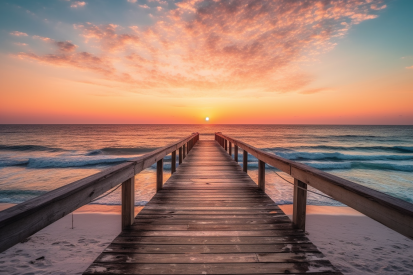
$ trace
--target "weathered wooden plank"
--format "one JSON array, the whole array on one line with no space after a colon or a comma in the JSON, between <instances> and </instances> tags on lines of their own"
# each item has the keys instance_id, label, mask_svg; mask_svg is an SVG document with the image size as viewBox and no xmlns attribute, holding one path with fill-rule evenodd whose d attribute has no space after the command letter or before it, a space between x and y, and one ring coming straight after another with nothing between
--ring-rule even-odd
<instances>
[{"instance_id":1,"label":"weathered wooden plank","mask_svg":"<svg viewBox=\"0 0 413 275\"><path fill-rule=\"evenodd\" d=\"M206 219L195 219L195 214L193 219L157 219L159 218L151 219L136 219L136 224L183 224L187 225L192 224L213 224L217 225L222 224L241 225L248 224L273 224L277 223L284 222L290 223L292 221L286 216L277 216L276 218L266 219L236 219L232 218L226 219L214 219L210 220Z\"/></svg>"},{"instance_id":2,"label":"weathered wooden plank","mask_svg":"<svg viewBox=\"0 0 413 275\"><path fill-rule=\"evenodd\" d=\"M190 153L172 176L137 216L132 226L122 232L95 261L84 274L203 274L262 274L307 273L340 274L307 238L302 230L295 229L289 218L283 212L250 178L217 143L201 142L195 146L188 142L187 149ZM225 146L225 140L220 143Z\"/></svg>"},{"instance_id":3,"label":"weathered wooden plank","mask_svg":"<svg viewBox=\"0 0 413 275\"><path fill-rule=\"evenodd\" d=\"M280 263L242 263L230 264L226 263L192 264L124 264L100 263L92 264L84 274L165 274L165 270L169 270L168 274L287 274L297 274L323 272L322 274L328 274L324 272L337 272L337 270L326 261L314 261L312 262Z\"/></svg>"},{"instance_id":4,"label":"weathered wooden plank","mask_svg":"<svg viewBox=\"0 0 413 275\"><path fill-rule=\"evenodd\" d=\"M252 231L248 230L244 231L239 230L233 231L227 230L219 231L221 230L203 231L174 231L170 230L164 231L154 231L134 230L129 231L123 231L120 236L126 235L129 236L134 235L132 236L163 237L167 236L172 237L206 237L204 236L213 237L231 237L235 236L242 237L267 237L290 236L305 236L304 232L297 230L268 230Z\"/></svg>"},{"instance_id":5,"label":"weathered wooden plank","mask_svg":"<svg viewBox=\"0 0 413 275\"><path fill-rule=\"evenodd\" d=\"M272 244L295 243L312 243L305 237L294 235L283 236L269 237L241 237L243 236L232 237L228 236L214 237L206 236L208 237L190 237L186 236L184 237L178 236L168 237L164 236L160 237L142 237L130 236L126 232L119 236L111 243L148 244L213 244L224 245L229 244L233 245L240 244L253 244L257 245L262 244Z\"/></svg>"},{"instance_id":6,"label":"weathered wooden plank","mask_svg":"<svg viewBox=\"0 0 413 275\"><path fill-rule=\"evenodd\" d=\"M161 220L165 219L172 220L221 220L232 219L236 220L243 219L261 219L259 220L275 219L286 216L284 213L277 213L265 215L257 214L251 214L247 215L235 214L231 215L226 213L225 214L207 215L202 214L194 215L196 214L178 215L173 214L167 215L163 214L159 215L152 214L148 215L140 213L135 219L137 223L139 219L140 220L144 220L148 219Z\"/></svg>"},{"instance_id":7,"label":"weathered wooden plank","mask_svg":"<svg viewBox=\"0 0 413 275\"><path fill-rule=\"evenodd\" d=\"M156 254L165 253L201 253L205 254L226 253L270 253L299 252L319 252L315 245L308 243L280 244L259 244L261 245L254 244L242 245L244 244L230 245L214 245L210 244L196 245L170 245L156 244L152 245L142 244L130 244L126 243L122 244L112 243L105 249L105 252L128 253L152 253Z\"/></svg>"},{"instance_id":8,"label":"weathered wooden plank","mask_svg":"<svg viewBox=\"0 0 413 275\"><path fill-rule=\"evenodd\" d=\"M271 214L275 214L280 213L284 214L282 210L278 207L274 205L274 209L249 209L251 208L243 209L209 209L211 208L203 209L191 209L187 210L167 209L152 209L146 208L142 209L139 215L145 215L149 214L164 215L170 214L179 215L224 215L222 214L229 215L241 215L245 214L248 215Z\"/></svg>"},{"instance_id":9,"label":"weathered wooden plank","mask_svg":"<svg viewBox=\"0 0 413 275\"><path fill-rule=\"evenodd\" d=\"M240 230L238 231L245 230L257 231L262 230L270 230L274 229L281 230L289 229L289 230L293 229L293 224L284 222L282 223L260 224L156 224L134 223L131 227L130 225L130 230L135 230L158 231L177 231L181 230L186 231L207 231L218 230L222 231L226 230L233 231ZM129 230L128 228L124 230Z\"/></svg>"},{"instance_id":10,"label":"weathered wooden plank","mask_svg":"<svg viewBox=\"0 0 413 275\"><path fill-rule=\"evenodd\" d=\"M173 263L177 264L188 263L236 263L259 262L271 262L275 263L294 262L304 262L325 260L325 257L322 253L312 252L306 253L233 253L199 254L136 254L114 253L103 253L97 258L95 262L106 263L121 263L125 262L132 263Z\"/></svg>"}]
</instances>

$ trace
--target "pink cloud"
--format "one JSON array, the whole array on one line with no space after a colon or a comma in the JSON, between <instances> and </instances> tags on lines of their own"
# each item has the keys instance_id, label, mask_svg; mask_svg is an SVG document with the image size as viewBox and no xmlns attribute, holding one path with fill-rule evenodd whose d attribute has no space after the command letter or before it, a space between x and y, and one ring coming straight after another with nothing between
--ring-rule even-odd
<instances>
[{"instance_id":1,"label":"pink cloud","mask_svg":"<svg viewBox=\"0 0 413 275\"><path fill-rule=\"evenodd\" d=\"M68 41L56 41L55 44L58 48L60 51L65 52L71 52L76 50L77 46Z\"/></svg>"},{"instance_id":2,"label":"pink cloud","mask_svg":"<svg viewBox=\"0 0 413 275\"><path fill-rule=\"evenodd\" d=\"M22 46L26 46L29 44L17 42L13 44L16 44L14 45Z\"/></svg>"},{"instance_id":3,"label":"pink cloud","mask_svg":"<svg viewBox=\"0 0 413 275\"><path fill-rule=\"evenodd\" d=\"M17 36L28 36L28 34L23 32L15 31L13 32L11 32L10 35Z\"/></svg>"},{"instance_id":4,"label":"pink cloud","mask_svg":"<svg viewBox=\"0 0 413 275\"><path fill-rule=\"evenodd\" d=\"M413 69L413 66L409 66L411 67L406 67L406 69Z\"/></svg>"},{"instance_id":5,"label":"pink cloud","mask_svg":"<svg viewBox=\"0 0 413 275\"><path fill-rule=\"evenodd\" d=\"M136 0L127 0L127 2L132 3L136 3L138 1Z\"/></svg>"},{"instance_id":6,"label":"pink cloud","mask_svg":"<svg viewBox=\"0 0 413 275\"><path fill-rule=\"evenodd\" d=\"M371 7L371 9L376 10L381 10L386 8L387 6L388 5L383 5L379 7L377 4L372 4Z\"/></svg>"},{"instance_id":7,"label":"pink cloud","mask_svg":"<svg viewBox=\"0 0 413 275\"><path fill-rule=\"evenodd\" d=\"M34 34L33 38L42 40L42 41L51 43L55 45L59 51L64 52L71 52L75 50L78 47L69 41L56 41L53 39L47 37L43 37L35 35Z\"/></svg>"},{"instance_id":8,"label":"pink cloud","mask_svg":"<svg viewBox=\"0 0 413 275\"><path fill-rule=\"evenodd\" d=\"M149 9L151 8L147 5L145 4L144 5L140 5L138 6L145 9Z\"/></svg>"},{"instance_id":9,"label":"pink cloud","mask_svg":"<svg viewBox=\"0 0 413 275\"><path fill-rule=\"evenodd\" d=\"M72 2L70 7L75 8L82 7L86 5L86 2L82 1L76 1Z\"/></svg>"},{"instance_id":10,"label":"pink cloud","mask_svg":"<svg viewBox=\"0 0 413 275\"><path fill-rule=\"evenodd\" d=\"M37 55L33 53L20 53L15 56L22 59L27 59L51 65L58 66L68 66L83 69L94 71L101 74L106 75L112 75L115 71L110 61L86 52L81 52L77 53L64 53L41 55Z\"/></svg>"},{"instance_id":11,"label":"pink cloud","mask_svg":"<svg viewBox=\"0 0 413 275\"><path fill-rule=\"evenodd\" d=\"M43 41L48 42L52 41L52 39L47 37L37 36L39 35L36 35L32 36L32 38L37 39L39 39Z\"/></svg>"},{"instance_id":12,"label":"pink cloud","mask_svg":"<svg viewBox=\"0 0 413 275\"><path fill-rule=\"evenodd\" d=\"M114 80L132 84L139 92L158 91L176 94L218 95L223 93L262 92L271 92L282 93L295 91L305 94L317 93L323 88L307 88L315 78L300 71L299 65L319 54L332 49L337 43L337 37L344 36L352 26L363 21L376 18L375 5L381 5L381 0L315 1L292 1L288 0L272 1L240 0L185 0L175 4L176 8L169 11L162 9L155 24L147 27L138 27L134 26L127 28L113 24L97 25L90 22L73 26L85 39L86 43L101 50L101 57L111 69L103 74L111 74ZM100 70L89 66L87 60L77 53L73 47L67 45L71 54L63 53L63 48L59 48L60 54L42 56L20 55L21 57L61 66L71 66L101 72ZM114 66L115 59L120 66ZM153 0L149 2L163 2Z\"/></svg>"},{"instance_id":13,"label":"pink cloud","mask_svg":"<svg viewBox=\"0 0 413 275\"><path fill-rule=\"evenodd\" d=\"M89 42L89 40L96 40L104 50L115 51L122 48L126 45L131 44L135 44L139 42L139 37L134 34L118 34L116 30L120 27L114 24L102 25L94 25L89 22L83 25L74 25L74 28L82 31L82 36L86 38L86 42Z\"/></svg>"}]
</instances>

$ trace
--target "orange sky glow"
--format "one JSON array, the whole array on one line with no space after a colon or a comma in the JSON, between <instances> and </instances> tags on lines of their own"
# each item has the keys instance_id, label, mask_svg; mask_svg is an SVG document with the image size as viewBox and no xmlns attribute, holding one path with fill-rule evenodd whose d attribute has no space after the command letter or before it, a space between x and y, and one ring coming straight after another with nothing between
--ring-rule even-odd
<instances>
[{"instance_id":1,"label":"orange sky glow","mask_svg":"<svg viewBox=\"0 0 413 275\"><path fill-rule=\"evenodd\" d=\"M75 20L64 17L53 19L44 18L49 14L36 14L36 7L29 7L39 22L34 28L14 26L14 20L9 19L9 29L3 28L0 36L5 38L2 43L0 72L1 78L0 123L141 123L304 124L413 124L413 52L380 44L369 45L392 29L382 30L381 34L363 40L363 32L371 33L370 29L378 29L386 18L386 12L391 15L395 8L385 1L377 0L353 1L284 1L220 1L196 0L170 1L151 0L147 1L124 1L124 18L110 20L91 16L92 2L80 6L54 7L63 13L79 13ZM19 9L10 4L8 8L18 13Z\"/></svg>"}]
</instances>

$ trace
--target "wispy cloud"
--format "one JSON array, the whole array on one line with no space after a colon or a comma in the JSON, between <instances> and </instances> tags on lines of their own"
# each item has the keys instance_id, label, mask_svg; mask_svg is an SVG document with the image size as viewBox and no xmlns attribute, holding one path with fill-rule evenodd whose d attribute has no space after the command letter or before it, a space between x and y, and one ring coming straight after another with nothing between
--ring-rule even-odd
<instances>
[{"instance_id":1,"label":"wispy cloud","mask_svg":"<svg viewBox=\"0 0 413 275\"><path fill-rule=\"evenodd\" d=\"M379 6L376 4L372 4L371 7L371 9L376 10L381 10L386 8L387 6L388 5L383 5Z\"/></svg>"},{"instance_id":2,"label":"wispy cloud","mask_svg":"<svg viewBox=\"0 0 413 275\"><path fill-rule=\"evenodd\" d=\"M408 66L410 67L406 67L406 69L412 69L413 71L413 66Z\"/></svg>"},{"instance_id":3,"label":"wispy cloud","mask_svg":"<svg viewBox=\"0 0 413 275\"><path fill-rule=\"evenodd\" d=\"M15 31L14 31L10 33L10 35L17 36L28 36L28 34L23 32Z\"/></svg>"},{"instance_id":4,"label":"wispy cloud","mask_svg":"<svg viewBox=\"0 0 413 275\"><path fill-rule=\"evenodd\" d=\"M82 7L86 5L86 2L82 1L75 1L71 3L70 7L75 8Z\"/></svg>"},{"instance_id":5,"label":"wispy cloud","mask_svg":"<svg viewBox=\"0 0 413 275\"><path fill-rule=\"evenodd\" d=\"M136 3L138 1L136 0L127 0L127 2L132 3Z\"/></svg>"},{"instance_id":6,"label":"wispy cloud","mask_svg":"<svg viewBox=\"0 0 413 275\"><path fill-rule=\"evenodd\" d=\"M313 82L314 77L299 70L299 64L319 54L332 49L337 44L337 38L345 35L352 26L366 20L376 18L374 11L382 4L382 0L313 1L203 0L186 0L176 3L176 8L171 10L159 9L154 25L147 27L128 26L124 27L114 24L99 25L90 22L74 25L89 46L102 51L101 57L92 55L101 61L92 65L87 52L79 53L71 46L62 44L58 54L40 56L32 53L20 53L20 57L60 66L71 66L108 75L115 81L132 84L135 90L143 93L156 91L176 94L213 95L245 92L268 92L283 93L295 91L305 94L320 92L322 88L306 88ZM122 66L114 66L114 60ZM163 1L152 0L161 5ZM64 51L66 45L69 52Z\"/></svg>"},{"instance_id":7,"label":"wispy cloud","mask_svg":"<svg viewBox=\"0 0 413 275\"><path fill-rule=\"evenodd\" d=\"M45 42L49 42L55 45L58 50L62 52L71 52L75 50L78 47L69 41L56 41L53 39L46 37L44 37L35 35L31 38L35 39L39 39Z\"/></svg>"},{"instance_id":8,"label":"wispy cloud","mask_svg":"<svg viewBox=\"0 0 413 275\"><path fill-rule=\"evenodd\" d=\"M32 36L32 38L37 39L43 40L43 41L47 42L52 41L52 39L47 37L37 36L39 35L36 35Z\"/></svg>"}]
</instances>

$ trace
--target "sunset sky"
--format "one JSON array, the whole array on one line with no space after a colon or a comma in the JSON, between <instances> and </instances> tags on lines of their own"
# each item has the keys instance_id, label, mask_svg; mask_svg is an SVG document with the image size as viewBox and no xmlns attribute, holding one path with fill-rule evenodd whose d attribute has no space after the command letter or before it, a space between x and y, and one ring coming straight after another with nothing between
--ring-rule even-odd
<instances>
[{"instance_id":1,"label":"sunset sky","mask_svg":"<svg viewBox=\"0 0 413 275\"><path fill-rule=\"evenodd\" d=\"M0 6L0 123L205 123L205 117L211 118L208 123L323 124L413 124L413 0L342 0L338 1L314 0L290 0L270 1L248 0L186 0L180 1L156 0L80 1L67 0L45 1L11 1L1 0Z\"/></svg>"}]
</instances>

